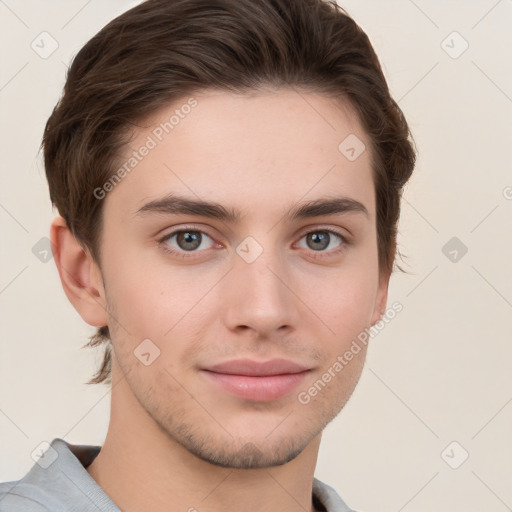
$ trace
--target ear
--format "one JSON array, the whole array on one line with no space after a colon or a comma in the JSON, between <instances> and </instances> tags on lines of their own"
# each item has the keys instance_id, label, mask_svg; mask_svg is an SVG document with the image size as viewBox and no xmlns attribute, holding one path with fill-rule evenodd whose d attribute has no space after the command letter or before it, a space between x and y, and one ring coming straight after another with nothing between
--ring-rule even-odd
<instances>
[{"instance_id":1,"label":"ear","mask_svg":"<svg viewBox=\"0 0 512 512\"><path fill-rule=\"evenodd\" d=\"M379 283L376 298L374 310L371 321L371 325L373 325L379 321L385 313L386 309L388 294L388 290L390 277L390 273L380 272L379 279Z\"/></svg>"},{"instance_id":2,"label":"ear","mask_svg":"<svg viewBox=\"0 0 512 512\"><path fill-rule=\"evenodd\" d=\"M85 322L93 326L99 327L108 325L107 319L105 293L100 269L91 256L80 244L71 232L63 218L59 216L51 223L50 236L53 253L63 288L69 300Z\"/></svg>"}]
</instances>

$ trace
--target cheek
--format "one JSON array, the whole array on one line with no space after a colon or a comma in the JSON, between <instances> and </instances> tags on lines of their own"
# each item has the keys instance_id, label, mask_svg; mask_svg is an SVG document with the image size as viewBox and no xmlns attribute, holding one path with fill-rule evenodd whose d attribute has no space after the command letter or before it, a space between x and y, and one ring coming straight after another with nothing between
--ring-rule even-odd
<instances>
[{"instance_id":1,"label":"cheek","mask_svg":"<svg viewBox=\"0 0 512 512\"><path fill-rule=\"evenodd\" d=\"M205 274L199 279L193 266L187 267L183 266L173 268L165 262L165 258L147 260L138 252L123 251L122 255L112 251L109 263L105 268L106 284L109 305L115 306L112 311L120 322L135 340L147 338L164 341L175 332L183 330L194 316L195 310L209 290L218 279L216 275Z\"/></svg>"},{"instance_id":2,"label":"cheek","mask_svg":"<svg viewBox=\"0 0 512 512\"><path fill-rule=\"evenodd\" d=\"M377 271L369 267L347 266L335 273L331 272L327 278L317 278L314 283L304 287L301 296L305 298L305 301L324 323L338 336L356 332L369 326L375 305L378 282ZM312 282L303 276L302 282Z\"/></svg>"}]
</instances>

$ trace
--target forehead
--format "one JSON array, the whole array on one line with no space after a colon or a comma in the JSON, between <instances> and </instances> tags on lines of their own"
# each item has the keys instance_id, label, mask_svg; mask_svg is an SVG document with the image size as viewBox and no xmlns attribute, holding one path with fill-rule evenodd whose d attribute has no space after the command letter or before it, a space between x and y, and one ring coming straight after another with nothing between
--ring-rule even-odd
<instances>
[{"instance_id":1,"label":"forehead","mask_svg":"<svg viewBox=\"0 0 512 512\"><path fill-rule=\"evenodd\" d=\"M288 89L274 91L260 91L249 94L237 94L220 91L208 91L185 97L161 109L139 124L129 144L123 148L120 161L129 171L106 199L135 211L144 203L170 193L207 198L240 210L268 207L331 195L346 195L363 202L372 215L374 210L374 198L369 139L361 126L357 116L349 105L323 95Z\"/></svg>"}]
</instances>

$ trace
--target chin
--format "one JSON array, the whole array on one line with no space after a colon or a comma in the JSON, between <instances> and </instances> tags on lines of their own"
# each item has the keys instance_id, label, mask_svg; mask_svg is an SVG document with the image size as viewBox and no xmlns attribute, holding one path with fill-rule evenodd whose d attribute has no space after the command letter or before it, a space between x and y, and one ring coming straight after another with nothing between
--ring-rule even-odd
<instances>
[{"instance_id":1,"label":"chin","mask_svg":"<svg viewBox=\"0 0 512 512\"><path fill-rule=\"evenodd\" d=\"M305 446L298 447L292 442L288 442L284 447L282 442L278 451L274 445L269 446L268 442L260 446L252 442L247 442L238 449L234 449L225 447L215 449L213 446L196 446L188 448L193 454L202 460L216 466L235 469L250 469L267 468L281 466L295 459L303 450Z\"/></svg>"},{"instance_id":2,"label":"chin","mask_svg":"<svg viewBox=\"0 0 512 512\"><path fill-rule=\"evenodd\" d=\"M299 431L282 426L274 429L266 429L260 433L255 432L254 427L252 433L246 431L243 437L231 435L229 431L223 429L215 432L199 429L196 424L194 428L182 424L177 427L165 429L167 433L176 443L199 459L213 465L226 468L239 469L254 469L281 466L295 459L318 437L325 425L324 422L307 426L303 424L303 428Z\"/></svg>"}]
</instances>

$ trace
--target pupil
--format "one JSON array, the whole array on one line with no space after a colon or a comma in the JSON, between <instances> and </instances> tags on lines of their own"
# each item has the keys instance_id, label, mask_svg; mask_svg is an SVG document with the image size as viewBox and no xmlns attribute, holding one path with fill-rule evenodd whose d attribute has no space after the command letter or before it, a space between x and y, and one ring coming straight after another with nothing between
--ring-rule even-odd
<instances>
[{"instance_id":1,"label":"pupil","mask_svg":"<svg viewBox=\"0 0 512 512\"><path fill-rule=\"evenodd\" d=\"M307 240L308 245L311 249L315 250L319 250L324 249L329 246L330 237L329 233L323 232L319 232L317 233L313 233L308 235Z\"/></svg>"},{"instance_id":2,"label":"pupil","mask_svg":"<svg viewBox=\"0 0 512 512\"><path fill-rule=\"evenodd\" d=\"M182 232L177 235L177 242L181 249L189 251L195 249L200 246L201 242L201 234L197 232Z\"/></svg>"}]
</instances>

